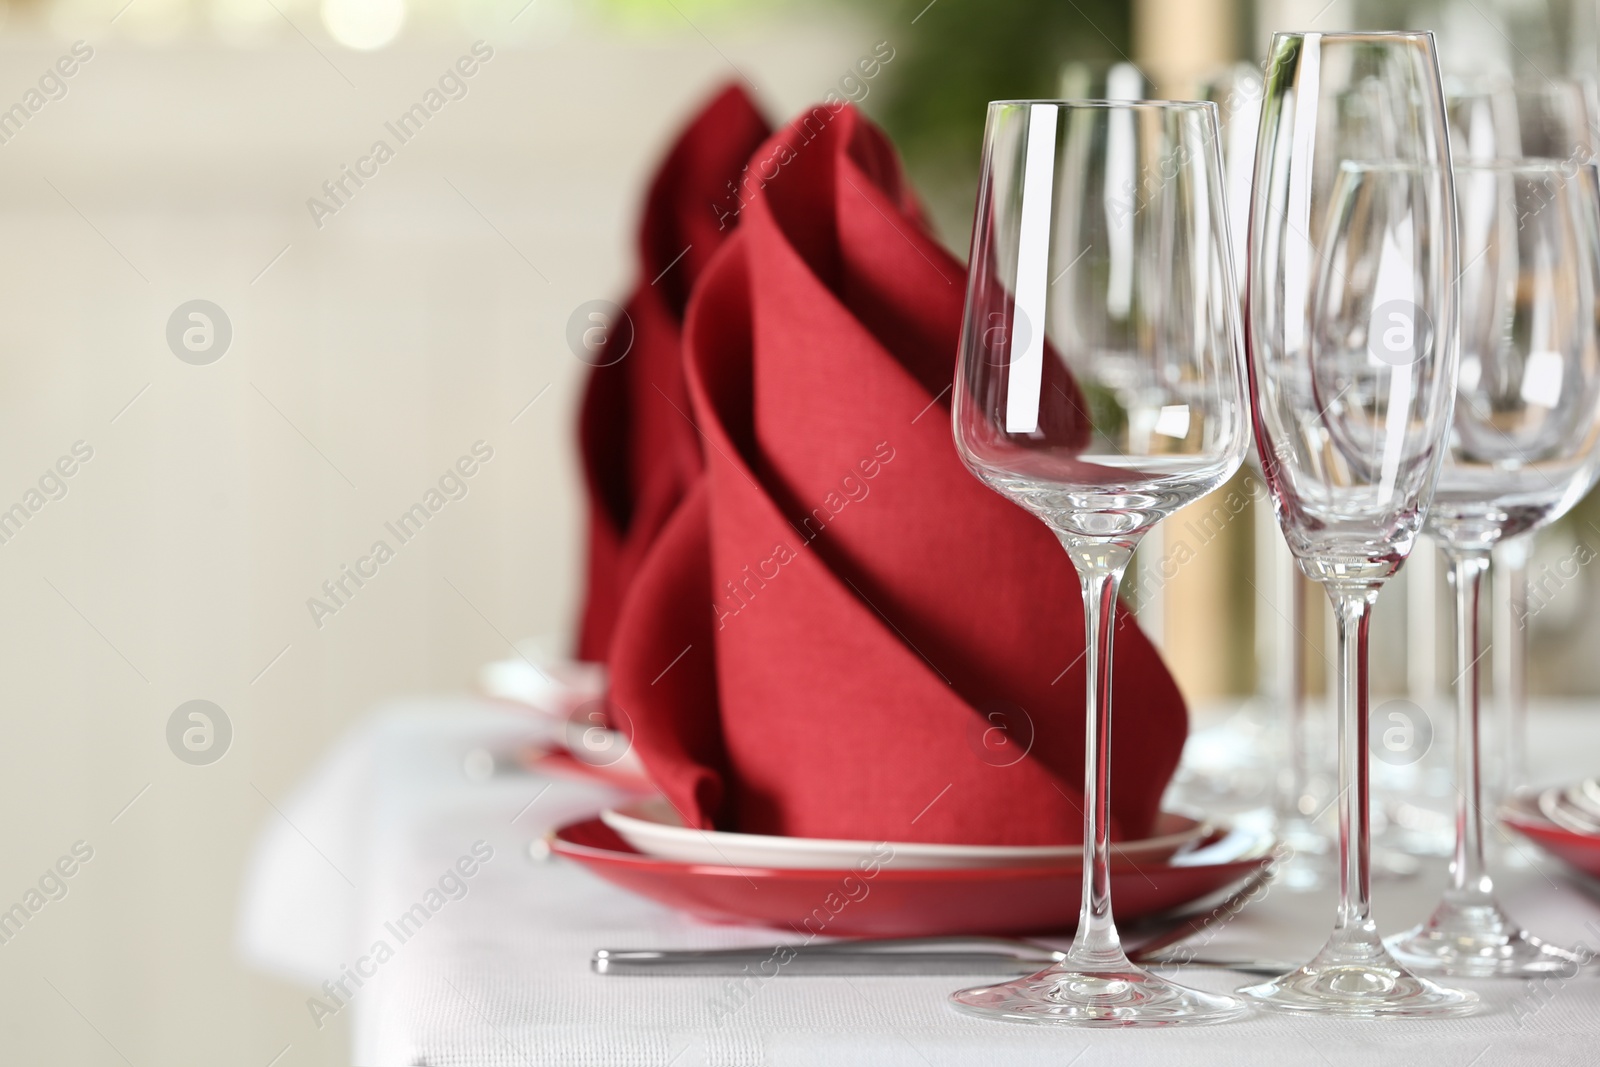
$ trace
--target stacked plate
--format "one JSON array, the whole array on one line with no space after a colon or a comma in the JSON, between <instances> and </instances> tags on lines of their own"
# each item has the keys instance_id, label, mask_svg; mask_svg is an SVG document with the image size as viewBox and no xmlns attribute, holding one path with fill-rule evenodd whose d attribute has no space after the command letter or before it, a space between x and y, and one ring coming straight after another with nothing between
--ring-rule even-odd
<instances>
[{"instance_id":1,"label":"stacked plate","mask_svg":"<svg viewBox=\"0 0 1600 1067\"><path fill-rule=\"evenodd\" d=\"M1590 875L1600 877L1600 779L1591 778L1575 784L1556 786L1540 791L1524 791L1513 797L1502 810L1502 821L1576 869Z\"/></svg>"},{"instance_id":2,"label":"stacked plate","mask_svg":"<svg viewBox=\"0 0 1600 1067\"><path fill-rule=\"evenodd\" d=\"M1010 935L1072 929L1078 917L1082 875L1080 846L1014 847L810 839L723 832L688 827L659 796L563 827L551 834L550 848L618 886L710 921L770 925L812 936L928 936L970 934ZM1114 844L1111 880L1117 918L1127 920L1172 909L1235 886L1271 861L1272 839L1253 833L1223 829L1176 814L1162 814L1150 838Z\"/></svg>"}]
</instances>

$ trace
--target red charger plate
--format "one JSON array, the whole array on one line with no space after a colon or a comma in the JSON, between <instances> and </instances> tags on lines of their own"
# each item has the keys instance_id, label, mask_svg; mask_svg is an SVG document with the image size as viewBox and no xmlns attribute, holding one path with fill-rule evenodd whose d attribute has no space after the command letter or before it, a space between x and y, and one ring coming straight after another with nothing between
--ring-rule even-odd
<instances>
[{"instance_id":1,"label":"red charger plate","mask_svg":"<svg viewBox=\"0 0 1600 1067\"><path fill-rule=\"evenodd\" d=\"M711 922L761 925L825 936L880 937L963 935L1015 935L1069 930L1076 926L1081 898L1081 866L1075 863L1049 867L929 869L896 869L891 858L870 875L860 870L777 869L707 865L662 859L636 852L597 817L560 827L550 835L550 849L622 888ZM1252 849L1244 859L1188 866L1112 863L1111 882L1116 919L1126 921L1168 910L1242 882L1272 859Z\"/></svg>"},{"instance_id":2,"label":"red charger plate","mask_svg":"<svg viewBox=\"0 0 1600 1067\"><path fill-rule=\"evenodd\" d=\"M1502 812L1502 821L1569 865L1591 876L1600 877L1600 838L1568 830L1553 823L1523 796L1509 802Z\"/></svg>"}]
</instances>

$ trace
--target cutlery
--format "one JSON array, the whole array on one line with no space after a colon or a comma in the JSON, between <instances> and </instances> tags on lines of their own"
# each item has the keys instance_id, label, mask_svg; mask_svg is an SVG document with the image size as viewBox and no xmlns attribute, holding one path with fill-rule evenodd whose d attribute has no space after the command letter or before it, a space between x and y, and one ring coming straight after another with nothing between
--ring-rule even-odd
<instances>
[{"instance_id":1,"label":"cutlery","mask_svg":"<svg viewBox=\"0 0 1600 1067\"><path fill-rule=\"evenodd\" d=\"M944 944L913 948L893 939L869 949L864 942L854 942L845 950L828 951L829 946L781 946L720 950L597 950L591 962L596 973L609 975L774 976L780 973L817 976L862 975L1024 975L1065 960L1067 954L1025 942L996 939L985 945L962 939L938 939ZM1136 951L1128 952L1129 960L1147 967L1192 966L1271 976L1285 972L1285 961L1198 957L1168 960Z\"/></svg>"},{"instance_id":2,"label":"cutlery","mask_svg":"<svg viewBox=\"0 0 1600 1067\"><path fill-rule=\"evenodd\" d=\"M874 975L1027 974L1064 960L1066 953L1027 940L993 937L928 937L845 941L703 950L645 950L597 949L590 962L595 973L608 975L775 976L780 973L812 975ZM1232 917L1271 876L1271 866L1262 869L1210 912L1184 916L1128 953L1130 961L1147 966L1195 966L1274 976L1289 968L1283 961L1197 957L1163 958L1167 949Z\"/></svg>"}]
</instances>

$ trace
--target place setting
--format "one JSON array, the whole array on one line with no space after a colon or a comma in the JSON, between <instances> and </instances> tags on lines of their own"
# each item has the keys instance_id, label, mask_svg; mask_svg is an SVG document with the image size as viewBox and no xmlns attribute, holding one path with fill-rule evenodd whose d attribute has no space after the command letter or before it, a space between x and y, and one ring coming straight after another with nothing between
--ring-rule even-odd
<instances>
[{"instance_id":1,"label":"place setting","mask_svg":"<svg viewBox=\"0 0 1600 1067\"><path fill-rule=\"evenodd\" d=\"M1600 474L1600 374L1593 314L1600 287L1600 192L1592 163L1510 154L1506 143L1457 152L1432 36L1425 33L1279 33L1266 67L1243 264L1234 262L1216 104L1148 100L991 102L967 266L935 243L886 139L852 108L780 129L754 152L786 164L748 197L736 232L701 262L681 310L682 361L596 363L583 422L601 555L638 536L626 582L591 590L585 630L607 664L580 692L627 744L630 768L655 791L549 832L551 854L698 921L771 929L775 944L723 949L596 946L589 965L609 982L655 975L737 975L763 960L780 975L991 974L1006 980L951 992L954 1010L997 1021L1102 1028L1228 1023L1258 1012L1364 1019L1448 1017L1485 1008L1465 979L1586 972L1588 957L1527 935L1497 906L1483 855L1495 817L1481 771L1481 586L1495 547L1558 519ZM1337 627L1336 910L1328 943L1306 963L1187 954L1182 965L1235 974L1236 994L1191 989L1166 968L1175 945L1233 919L1294 856L1261 822L1160 808L1184 741L1184 698L1117 594L1140 540L1174 512L1229 483L1252 454L1297 568L1329 597ZM1372 607L1423 536L1439 544L1456 602L1456 852L1440 905L1416 930L1382 932L1373 913L1368 644ZM1600 790L1592 781L1508 799L1503 823L1583 870L1600 856ZM602 456L645 387L672 401L654 453L680 457L663 475L634 447L632 474L608 486ZM576 706L512 659L485 675L488 689L570 721ZM691 126L654 186L682 190L687 148L736 112L741 136L757 131L730 89ZM604 501L672 498L644 533L608 530ZM648 225L669 228L670 206L654 203Z\"/></svg>"},{"instance_id":2,"label":"place setting","mask_svg":"<svg viewBox=\"0 0 1600 1067\"><path fill-rule=\"evenodd\" d=\"M0 111L8 287L0 406L0 572L7 590L6 883L0 882L1 1063L332 1067L1289 1067L1492 1067L1600 1062L1600 0L0 0L11 87Z\"/></svg>"}]
</instances>

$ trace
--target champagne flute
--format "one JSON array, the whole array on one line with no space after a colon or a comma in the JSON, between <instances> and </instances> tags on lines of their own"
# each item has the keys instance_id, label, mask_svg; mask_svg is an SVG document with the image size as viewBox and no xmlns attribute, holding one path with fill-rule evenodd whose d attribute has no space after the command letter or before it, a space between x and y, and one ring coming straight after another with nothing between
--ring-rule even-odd
<instances>
[{"instance_id":1,"label":"champagne flute","mask_svg":"<svg viewBox=\"0 0 1600 1067\"><path fill-rule=\"evenodd\" d=\"M1461 1014L1475 1009L1476 995L1444 988L1409 972L1385 950L1371 913L1368 736L1368 632L1371 609L1384 583L1401 568L1420 530L1441 466L1454 392L1457 234L1444 105L1431 33L1279 33L1273 41L1256 163L1248 281L1250 380L1257 448L1282 530L1305 575L1322 584L1334 607L1338 637L1340 903L1333 935L1314 959L1296 971L1239 991L1267 1008L1309 1014L1367 1017Z\"/></svg>"},{"instance_id":2,"label":"champagne flute","mask_svg":"<svg viewBox=\"0 0 1600 1067\"><path fill-rule=\"evenodd\" d=\"M1584 497L1600 475L1600 349L1596 335L1597 288L1600 284L1600 176L1593 165L1548 159L1514 159L1455 165L1463 260L1460 370L1448 458L1427 521L1449 564L1456 602L1457 777L1457 837L1450 884L1430 919L1388 943L1395 955L1415 969L1469 977L1573 974L1582 962L1575 953L1543 943L1518 927L1496 900L1484 857L1479 709L1480 677L1479 605L1482 582L1496 544L1553 522Z\"/></svg>"},{"instance_id":3,"label":"champagne flute","mask_svg":"<svg viewBox=\"0 0 1600 1067\"><path fill-rule=\"evenodd\" d=\"M1167 515L1223 485L1242 463L1249 435L1239 322L1213 103L1099 101L990 103L953 405L953 433L962 460L980 480L1042 520L1056 535L1079 571L1084 601L1088 668L1082 911L1075 939L1066 960L1026 978L954 993L956 1007L981 1016L1033 1023L1118 1027L1216 1022L1245 1012L1239 999L1187 988L1134 966L1122 951L1112 914L1109 884L1111 656L1119 583L1141 537Z\"/></svg>"}]
</instances>

